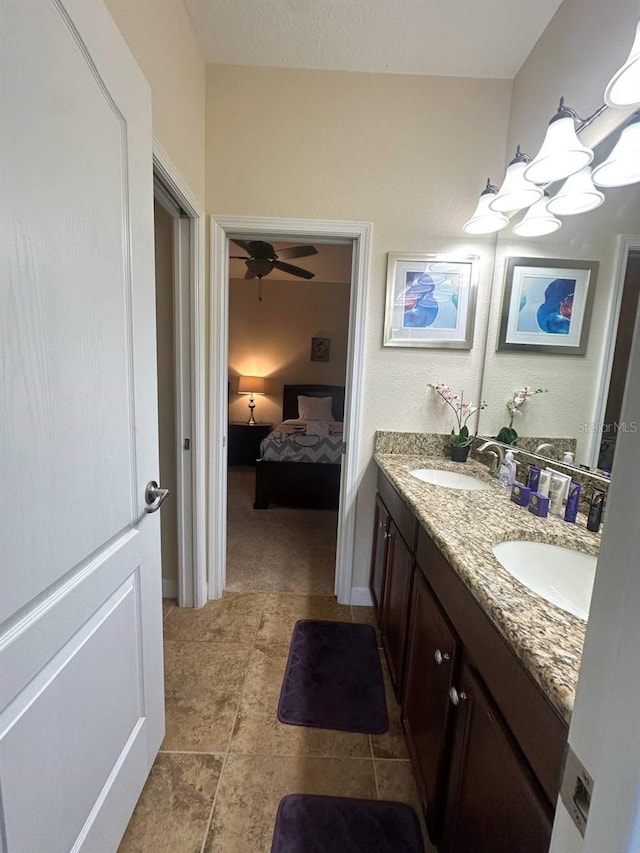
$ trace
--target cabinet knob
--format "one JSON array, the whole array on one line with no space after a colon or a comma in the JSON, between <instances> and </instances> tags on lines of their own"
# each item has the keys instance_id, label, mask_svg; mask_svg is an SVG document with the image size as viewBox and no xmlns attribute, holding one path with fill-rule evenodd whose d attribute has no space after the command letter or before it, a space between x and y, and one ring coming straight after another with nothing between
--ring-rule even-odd
<instances>
[{"instance_id":1,"label":"cabinet knob","mask_svg":"<svg viewBox=\"0 0 640 853\"><path fill-rule=\"evenodd\" d=\"M451 687L449 692L449 696L451 701L454 706L458 706L462 702L467 700L467 694L463 691L458 692L455 687Z\"/></svg>"},{"instance_id":2,"label":"cabinet knob","mask_svg":"<svg viewBox=\"0 0 640 853\"><path fill-rule=\"evenodd\" d=\"M379 528L381 529L385 528L387 522L381 521L379 523Z\"/></svg>"},{"instance_id":3,"label":"cabinet knob","mask_svg":"<svg viewBox=\"0 0 640 853\"><path fill-rule=\"evenodd\" d=\"M437 665L441 665L445 661L449 661L450 657L449 653L445 652L444 653L439 649L437 649L434 654L434 658Z\"/></svg>"},{"instance_id":4,"label":"cabinet knob","mask_svg":"<svg viewBox=\"0 0 640 853\"><path fill-rule=\"evenodd\" d=\"M384 539L388 539L392 538L392 534L389 531L385 531L384 534Z\"/></svg>"}]
</instances>

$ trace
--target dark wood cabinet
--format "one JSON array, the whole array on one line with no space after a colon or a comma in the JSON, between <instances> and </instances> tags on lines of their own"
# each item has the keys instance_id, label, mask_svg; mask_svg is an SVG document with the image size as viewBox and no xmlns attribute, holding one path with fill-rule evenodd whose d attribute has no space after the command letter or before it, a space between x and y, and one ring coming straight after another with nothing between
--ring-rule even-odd
<instances>
[{"instance_id":1,"label":"dark wood cabinet","mask_svg":"<svg viewBox=\"0 0 640 853\"><path fill-rule=\"evenodd\" d=\"M452 720L449 691L453 684L459 653L459 641L417 565L414 577L407 643L405 680L402 708L402 718L429 834L432 841L437 841L441 827L446 790L449 749L449 731Z\"/></svg>"},{"instance_id":2,"label":"dark wood cabinet","mask_svg":"<svg viewBox=\"0 0 640 853\"><path fill-rule=\"evenodd\" d=\"M370 582L394 689L402 707L402 722L430 837L441 853L547 853L558 792L568 728L484 611L386 476L379 473Z\"/></svg>"},{"instance_id":3,"label":"dark wood cabinet","mask_svg":"<svg viewBox=\"0 0 640 853\"><path fill-rule=\"evenodd\" d=\"M441 849L442 853L540 853L548 850L551 836L553 812L477 674L465 662L455 688L455 724L450 778Z\"/></svg>"},{"instance_id":4,"label":"dark wood cabinet","mask_svg":"<svg viewBox=\"0 0 640 853\"><path fill-rule=\"evenodd\" d=\"M380 627L382 619L383 590L385 575L385 567L387 555L387 544L390 521L390 516L380 497L376 496L374 527L374 536L371 565L370 587L378 624Z\"/></svg>"},{"instance_id":5,"label":"dark wood cabinet","mask_svg":"<svg viewBox=\"0 0 640 853\"><path fill-rule=\"evenodd\" d=\"M391 520L387 540L386 570L384 576L384 596L381 627L382 641L396 697L400 700L401 694L408 610L413 568L413 555L401 536L395 523Z\"/></svg>"},{"instance_id":6,"label":"dark wood cabinet","mask_svg":"<svg viewBox=\"0 0 640 853\"><path fill-rule=\"evenodd\" d=\"M253 466L260 455L260 442L273 430L273 424L267 423L258 423L251 425L244 423L230 423L228 429L228 466Z\"/></svg>"}]
</instances>

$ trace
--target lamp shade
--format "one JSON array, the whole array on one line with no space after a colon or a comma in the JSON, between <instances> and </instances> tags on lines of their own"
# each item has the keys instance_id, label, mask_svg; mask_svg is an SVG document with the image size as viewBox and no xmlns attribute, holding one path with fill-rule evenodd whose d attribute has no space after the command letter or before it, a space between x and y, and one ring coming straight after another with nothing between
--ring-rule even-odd
<instances>
[{"instance_id":1,"label":"lamp shade","mask_svg":"<svg viewBox=\"0 0 640 853\"><path fill-rule=\"evenodd\" d=\"M560 228L562 224L561 220L548 211L547 205L549 198L545 193L545 196L529 208L522 220L514 226L513 230L518 236L527 237L543 236L555 232Z\"/></svg>"},{"instance_id":2,"label":"lamp shade","mask_svg":"<svg viewBox=\"0 0 640 853\"><path fill-rule=\"evenodd\" d=\"M239 380L238 389L238 394L248 394L261 395L265 394L265 381L264 377L251 377L241 376Z\"/></svg>"},{"instance_id":3,"label":"lamp shade","mask_svg":"<svg viewBox=\"0 0 640 853\"><path fill-rule=\"evenodd\" d=\"M543 196L543 189L536 186L524 178L524 172L530 159L526 154L522 153L518 145L515 157L514 157L507 168L504 181L499 191L489 202L489 209L502 213L516 211L531 206Z\"/></svg>"},{"instance_id":4,"label":"lamp shade","mask_svg":"<svg viewBox=\"0 0 640 853\"><path fill-rule=\"evenodd\" d=\"M557 215L572 215L587 212L600 206L604 201L604 194L595 187L592 179L591 168L587 165L577 173L568 177L558 192L547 204L548 211Z\"/></svg>"},{"instance_id":5,"label":"lamp shade","mask_svg":"<svg viewBox=\"0 0 640 853\"><path fill-rule=\"evenodd\" d=\"M574 114L563 106L562 100L560 108L549 124L543 145L537 155L524 169L524 178L536 184L546 184L567 178L592 162L594 155L593 151L581 143L576 133Z\"/></svg>"},{"instance_id":6,"label":"lamp shade","mask_svg":"<svg viewBox=\"0 0 640 853\"><path fill-rule=\"evenodd\" d=\"M640 181L640 117L624 129L616 145L607 159L593 169L592 177L595 184L599 186L612 187L629 185Z\"/></svg>"},{"instance_id":7,"label":"lamp shade","mask_svg":"<svg viewBox=\"0 0 640 853\"><path fill-rule=\"evenodd\" d=\"M498 191L488 178L487 184L480 196L477 207L472 216L463 226L463 230L469 234L487 234L496 232L505 227L508 223L508 218L502 214L494 211L488 206Z\"/></svg>"},{"instance_id":8,"label":"lamp shade","mask_svg":"<svg viewBox=\"0 0 640 853\"><path fill-rule=\"evenodd\" d=\"M605 103L611 107L622 107L640 104L640 21L638 21L634 40L628 57L625 62L612 77L605 90L604 97Z\"/></svg>"}]
</instances>

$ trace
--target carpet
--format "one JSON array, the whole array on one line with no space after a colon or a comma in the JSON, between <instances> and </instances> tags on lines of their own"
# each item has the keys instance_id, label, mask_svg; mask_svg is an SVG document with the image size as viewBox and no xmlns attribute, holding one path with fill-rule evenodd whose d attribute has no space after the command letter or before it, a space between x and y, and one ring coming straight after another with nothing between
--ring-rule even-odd
<instances>
[{"instance_id":1,"label":"carpet","mask_svg":"<svg viewBox=\"0 0 640 853\"><path fill-rule=\"evenodd\" d=\"M375 630L370 625L312 620L300 620L295 625L278 706L278 720L287 724L362 733L379 734L388 730L388 720L382 671L380 663Z\"/></svg>"},{"instance_id":2,"label":"carpet","mask_svg":"<svg viewBox=\"0 0 640 853\"><path fill-rule=\"evenodd\" d=\"M414 810L404 803L298 794L291 794L280 801L277 814L271 853L423 853L424 849L418 819Z\"/></svg>"}]
</instances>

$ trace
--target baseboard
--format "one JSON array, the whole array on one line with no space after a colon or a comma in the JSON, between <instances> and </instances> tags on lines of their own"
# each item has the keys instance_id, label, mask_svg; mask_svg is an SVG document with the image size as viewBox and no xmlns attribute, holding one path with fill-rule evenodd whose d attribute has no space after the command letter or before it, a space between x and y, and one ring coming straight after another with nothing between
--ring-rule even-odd
<instances>
[{"instance_id":1,"label":"baseboard","mask_svg":"<svg viewBox=\"0 0 640 853\"><path fill-rule=\"evenodd\" d=\"M162 594L163 598L173 599L177 599L178 591L178 584L177 580L172 579L162 578Z\"/></svg>"},{"instance_id":2,"label":"baseboard","mask_svg":"<svg viewBox=\"0 0 640 853\"><path fill-rule=\"evenodd\" d=\"M366 606L370 607L373 606L373 602L370 590L368 587L352 587L351 592L351 605L356 606Z\"/></svg>"}]
</instances>

